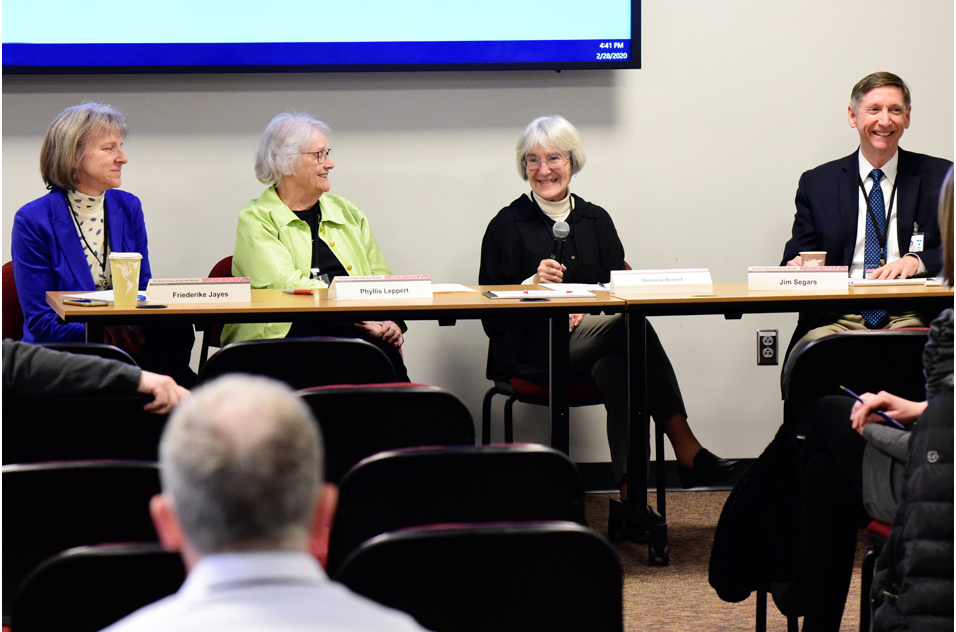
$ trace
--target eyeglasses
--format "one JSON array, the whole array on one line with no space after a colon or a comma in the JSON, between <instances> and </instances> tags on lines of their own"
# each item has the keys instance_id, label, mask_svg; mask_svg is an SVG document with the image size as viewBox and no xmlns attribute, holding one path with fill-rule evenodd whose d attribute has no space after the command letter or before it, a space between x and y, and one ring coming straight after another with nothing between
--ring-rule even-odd
<instances>
[{"instance_id":1,"label":"eyeglasses","mask_svg":"<svg viewBox=\"0 0 956 632\"><path fill-rule=\"evenodd\" d=\"M550 169L556 169L569 160L570 160L570 156L561 156L556 154L552 154L543 161L535 156L526 156L523 162L527 169L534 170L540 168L542 162L546 162Z\"/></svg>"},{"instance_id":2,"label":"eyeglasses","mask_svg":"<svg viewBox=\"0 0 956 632\"><path fill-rule=\"evenodd\" d=\"M300 152L300 155L314 155L318 163L324 163L329 156L331 152L331 148L327 148L319 151L313 152Z\"/></svg>"}]
</instances>

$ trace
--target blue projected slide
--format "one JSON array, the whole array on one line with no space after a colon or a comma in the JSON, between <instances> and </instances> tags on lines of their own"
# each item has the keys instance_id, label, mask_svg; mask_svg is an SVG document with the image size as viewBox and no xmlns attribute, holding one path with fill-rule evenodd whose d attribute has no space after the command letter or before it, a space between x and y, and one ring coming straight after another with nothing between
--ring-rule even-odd
<instances>
[{"instance_id":1,"label":"blue projected slide","mask_svg":"<svg viewBox=\"0 0 956 632\"><path fill-rule=\"evenodd\" d=\"M461 3L444 0L369 0L327 4L301 0L165 0L115 4L113 9L92 10L71 0L7 0L3 5L2 49L4 72L28 72L222 70L343 70L475 68L640 68L640 0L550 0L546 7L506 0L486 0L481 3Z\"/></svg>"}]
</instances>

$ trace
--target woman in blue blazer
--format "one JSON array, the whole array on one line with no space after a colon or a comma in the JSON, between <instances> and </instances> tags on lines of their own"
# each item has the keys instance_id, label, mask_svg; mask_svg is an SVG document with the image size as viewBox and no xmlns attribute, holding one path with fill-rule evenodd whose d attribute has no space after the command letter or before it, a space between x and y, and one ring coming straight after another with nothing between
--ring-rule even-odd
<instances>
[{"instance_id":1,"label":"woman in blue blazer","mask_svg":"<svg viewBox=\"0 0 956 632\"><path fill-rule=\"evenodd\" d=\"M137 197L116 188L121 185L122 167L129 161L122 147L129 128L125 115L108 105L86 102L66 109L56 117L45 136L41 150L40 171L49 193L21 207L14 217L11 247L17 290L24 317L23 340L27 342L84 341L84 324L58 322L56 314L46 303L46 291L107 291L113 288L108 257L109 252L136 252L142 255L139 288L145 289L151 277L146 228L141 203ZM109 327L106 340L132 353L142 367L173 375L180 383L190 384L195 378L188 368L188 352L192 344L192 332L176 327L150 327L145 334L137 328Z\"/></svg>"},{"instance_id":2,"label":"woman in blue blazer","mask_svg":"<svg viewBox=\"0 0 956 632\"><path fill-rule=\"evenodd\" d=\"M41 175L50 192L20 208L14 218L11 247L18 294L24 317L23 341L28 342L84 341L84 325L80 323L58 323L56 315L46 302L47 291L90 291L112 289L107 256L109 252L137 252L142 254L140 288L145 288L151 276L143 211L139 199L115 188L121 185L121 169L128 160L122 148L128 129L125 115L109 106L88 102L66 109L57 116L47 133L41 149Z\"/></svg>"}]
</instances>

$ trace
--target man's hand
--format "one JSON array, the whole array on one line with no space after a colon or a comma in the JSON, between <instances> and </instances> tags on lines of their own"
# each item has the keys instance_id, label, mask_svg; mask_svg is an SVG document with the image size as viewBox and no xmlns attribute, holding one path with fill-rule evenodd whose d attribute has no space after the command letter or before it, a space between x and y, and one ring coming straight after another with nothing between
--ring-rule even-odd
<instances>
[{"instance_id":1,"label":"man's hand","mask_svg":"<svg viewBox=\"0 0 956 632\"><path fill-rule=\"evenodd\" d=\"M867 279L905 279L916 275L920 266L920 261L918 257L914 256L904 256L902 258L889 263L871 272Z\"/></svg>"},{"instance_id":2,"label":"man's hand","mask_svg":"<svg viewBox=\"0 0 956 632\"><path fill-rule=\"evenodd\" d=\"M190 397L190 392L176 383L171 377L143 370L141 376L137 391L141 393L150 394L155 398L144 406L144 411L156 414L166 414L170 412L181 402Z\"/></svg>"},{"instance_id":3,"label":"man's hand","mask_svg":"<svg viewBox=\"0 0 956 632\"><path fill-rule=\"evenodd\" d=\"M567 267L552 259L545 259L540 262L537 272L533 278L534 284L551 283L562 283L563 277L563 273Z\"/></svg>"},{"instance_id":4,"label":"man's hand","mask_svg":"<svg viewBox=\"0 0 956 632\"><path fill-rule=\"evenodd\" d=\"M857 402L852 409L850 418L852 422L852 427L862 435L866 424L883 422L882 418L873 411L881 408L886 415L905 425L916 421L926 408L927 402L914 402L889 393L884 390L876 394L866 393L861 395L862 403Z\"/></svg>"},{"instance_id":5,"label":"man's hand","mask_svg":"<svg viewBox=\"0 0 956 632\"><path fill-rule=\"evenodd\" d=\"M785 264L789 267L795 267L802 266L802 256L798 255Z\"/></svg>"},{"instance_id":6,"label":"man's hand","mask_svg":"<svg viewBox=\"0 0 956 632\"><path fill-rule=\"evenodd\" d=\"M578 325L582 322L585 315L583 314L569 314L569 332L573 332Z\"/></svg>"}]
</instances>

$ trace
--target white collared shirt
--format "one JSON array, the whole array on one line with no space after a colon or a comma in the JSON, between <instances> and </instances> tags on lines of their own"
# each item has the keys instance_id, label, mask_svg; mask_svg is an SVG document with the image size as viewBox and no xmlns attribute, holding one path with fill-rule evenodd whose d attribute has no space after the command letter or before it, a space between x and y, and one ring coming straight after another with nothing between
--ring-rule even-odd
<instances>
[{"instance_id":1,"label":"white collared shirt","mask_svg":"<svg viewBox=\"0 0 956 632\"><path fill-rule=\"evenodd\" d=\"M330 580L314 558L305 553L289 552L217 553L201 557L178 592L137 611L108 628L103 632L248 632L266 630L281 632L295 631L330 632L424 632L422 628L408 615L373 602Z\"/></svg>"},{"instance_id":2,"label":"white collared shirt","mask_svg":"<svg viewBox=\"0 0 956 632\"><path fill-rule=\"evenodd\" d=\"M870 174L874 167L869 163L860 150L858 151L859 175L864 185L866 197L861 190L858 196L858 221L856 234L857 238L849 271L850 278L865 278L865 268L864 263L866 226L868 221L867 198L874 184ZM897 188L886 227L887 232L886 255L887 263L901 258L901 250L898 242L897 217L897 210L900 191ZM892 193L898 174L899 150L880 170L885 174L880 183L883 192L884 208L890 205ZM926 269L921 259L917 256L919 262L919 273L925 273Z\"/></svg>"}]
</instances>

